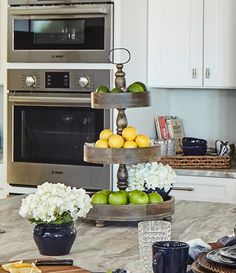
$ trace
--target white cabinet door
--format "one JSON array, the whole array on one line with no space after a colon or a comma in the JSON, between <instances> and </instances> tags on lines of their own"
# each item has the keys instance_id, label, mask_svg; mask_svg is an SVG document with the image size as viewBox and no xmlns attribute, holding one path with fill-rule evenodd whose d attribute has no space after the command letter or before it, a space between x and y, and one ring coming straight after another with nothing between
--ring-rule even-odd
<instances>
[{"instance_id":1,"label":"white cabinet door","mask_svg":"<svg viewBox=\"0 0 236 273\"><path fill-rule=\"evenodd\" d=\"M236 0L205 0L204 9L204 16L205 20L204 25L204 86L209 87L220 87L229 88L236 87L236 21L235 17L236 7Z\"/></svg>"},{"instance_id":2,"label":"white cabinet door","mask_svg":"<svg viewBox=\"0 0 236 273\"><path fill-rule=\"evenodd\" d=\"M203 38L202 34L203 28L203 0L149 0L148 31L148 85L151 87L178 87L191 86L193 87L202 86L202 50Z\"/></svg>"},{"instance_id":3,"label":"white cabinet door","mask_svg":"<svg viewBox=\"0 0 236 273\"><path fill-rule=\"evenodd\" d=\"M173 185L179 189L177 190L171 190L171 194L175 196L176 199L186 200L205 201L209 202L232 203L236 203L236 179L224 178L203 177L191 176L177 176L177 182Z\"/></svg>"}]
</instances>

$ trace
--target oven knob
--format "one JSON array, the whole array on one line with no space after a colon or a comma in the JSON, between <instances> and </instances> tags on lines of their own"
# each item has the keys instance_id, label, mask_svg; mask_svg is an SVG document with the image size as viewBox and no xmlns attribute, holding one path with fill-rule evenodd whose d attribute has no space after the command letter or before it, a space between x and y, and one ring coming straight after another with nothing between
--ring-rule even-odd
<instances>
[{"instance_id":1,"label":"oven knob","mask_svg":"<svg viewBox=\"0 0 236 273\"><path fill-rule=\"evenodd\" d=\"M88 87L89 85L89 78L85 77L80 77L79 81L79 85L82 87Z\"/></svg>"},{"instance_id":2,"label":"oven knob","mask_svg":"<svg viewBox=\"0 0 236 273\"><path fill-rule=\"evenodd\" d=\"M25 83L26 81L26 86L29 87L35 87L36 83L36 77L34 76L26 76Z\"/></svg>"}]
</instances>

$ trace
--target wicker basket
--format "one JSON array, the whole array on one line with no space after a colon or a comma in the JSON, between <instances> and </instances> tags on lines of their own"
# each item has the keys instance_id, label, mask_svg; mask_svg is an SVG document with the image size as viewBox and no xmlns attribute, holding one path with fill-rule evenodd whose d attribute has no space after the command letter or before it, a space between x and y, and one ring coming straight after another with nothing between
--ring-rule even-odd
<instances>
[{"instance_id":1,"label":"wicker basket","mask_svg":"<svg viewBox=\"0 0 236 273\"><path fill-rule=\"evenodd\" d=\"M204 169L227 169L231 167L231 157L229 156L208 156L210 155L202 156L188 156L179 155L175 156L167 157L162 157L160 161L158 162L165 164L167 164L174 168L183 168Z\"/></svg>"}]
</instances>

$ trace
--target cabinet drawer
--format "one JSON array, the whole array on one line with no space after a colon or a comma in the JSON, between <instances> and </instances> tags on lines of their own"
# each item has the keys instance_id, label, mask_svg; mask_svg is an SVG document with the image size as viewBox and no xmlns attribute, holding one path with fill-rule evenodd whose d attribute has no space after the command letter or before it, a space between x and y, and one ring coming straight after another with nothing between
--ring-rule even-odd
<instances>
[{"instance_id":1,"label":"cabinet drawer","mask_svg":"<svg viewBox=\"0 0 236 273\"><path fill-rule=\"evenodd\" d=\"M177 180L174 186L174 188L170 193L178 199L187 200L204 201L215 202L232 203L236 203L236 179L219 178L203 177L179 176L178 175Z\"/></svg>"}]
</instances>

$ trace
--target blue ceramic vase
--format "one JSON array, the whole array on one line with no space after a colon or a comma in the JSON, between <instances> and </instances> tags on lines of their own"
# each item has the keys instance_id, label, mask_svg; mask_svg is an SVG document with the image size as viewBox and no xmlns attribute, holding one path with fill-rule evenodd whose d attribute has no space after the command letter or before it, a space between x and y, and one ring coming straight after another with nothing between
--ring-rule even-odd
<instances>
[{"instance_id":1,"label":"blue ceramic vase","mask_svg":"<svg viewBox=\"0 0 236 273\"><path fill-rule=\"evenodd\" d=\"M169 191L166 192L163 187L162 189L161 189L157 187L153 190L154 189L148 189L147 190L146 185L144 185L145 189L145 191L147 194L152 192L156 192L162 196L163 200L163 201L167 201L170 200L171 197L169 196L170 190L171 192L172 186L169 190Z\"/></svg>"},{"instance_id":2,"label":"blue ceramic vase","mask_svg":"<svg viewBox=\"0 0 236 273\"><path fill-rule=\"evenodd\" d=\"M53 256L65 255L69 253L76 237L76 230L73 222L68 224L40 224L36 225L33 231L33 236L36 244L39 250L40 254L44 255Z\"/></svg>"}]
</instances>

